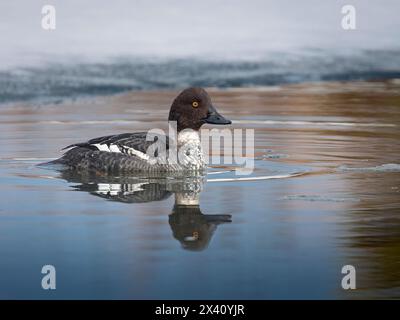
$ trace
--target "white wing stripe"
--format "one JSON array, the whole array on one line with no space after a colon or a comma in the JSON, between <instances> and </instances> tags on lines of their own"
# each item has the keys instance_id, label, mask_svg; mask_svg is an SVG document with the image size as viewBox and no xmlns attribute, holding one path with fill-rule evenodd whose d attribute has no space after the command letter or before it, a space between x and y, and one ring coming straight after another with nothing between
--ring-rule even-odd
<instances>
[{"instance_id":1,"label":"white wing stripe","mask_svg":"<svg viewBox=\"0 0 400 320\"><path fill-rule=\"evenodd\" d=\"M120 146L112 144L108 146L107 144L92 144L100 151L111 152L128 154L128 155L132 156L136 156L151 163L155 163L155 159L144 153L135 149L126 146L120 145Z\"/></svg>"},{"instance_id":2,"label":"white wing stripe","mask_svg":"<svg viewBox=\"0 0 400 320\"><path fill-rule=\"evenodd\" d=\"M121 151L117 145L112 144L108 146L107 144L93 144L93 146L94 146L100 151L110 152L121 153Z\"/></svg>"},{"instance_id":3,"label":"white wing stripe","mask_svg":"<svg viewBox=\"0 0 400 320\"><path fill-rule=\"evenodd\" d=\"M93 145L99 149L97 150L103 151L110 152L110 151L109 147L105 144L95 144Z\"/></svg>"},{"instance_id":4,"label":"white wing stripe","mask_svg":"<svg viewBox=\"0 0 400 320\"><path fill-rule=\"evenodd\" d=\"M118 146L117 145L113 145L113 144L109 146L110 153L111 152L121 153L121 152Z\"/></svg>"}]
</instances>

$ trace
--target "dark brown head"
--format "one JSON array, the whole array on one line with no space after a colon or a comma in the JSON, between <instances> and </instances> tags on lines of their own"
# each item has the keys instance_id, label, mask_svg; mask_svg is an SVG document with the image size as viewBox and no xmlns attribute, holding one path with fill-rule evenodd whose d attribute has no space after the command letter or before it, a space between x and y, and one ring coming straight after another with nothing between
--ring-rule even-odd
<instances>
[{"instance_id":1,"label":"dark brown head","mask_svg":"<svg viewBox=\"0 0 400 320\"><path fill-rule=\"evenodd\" d=\"M177 97L172 104L170 111L168 121L177 121L177 127L178 131L188 129L199 130L202 125L207 123L212 124L224 125L231 124L231 121L226 119L216 111L215 107L212 104L211 99L206 91L202 88L193 87L183 90Z\"/></svg>"}]
</instances>

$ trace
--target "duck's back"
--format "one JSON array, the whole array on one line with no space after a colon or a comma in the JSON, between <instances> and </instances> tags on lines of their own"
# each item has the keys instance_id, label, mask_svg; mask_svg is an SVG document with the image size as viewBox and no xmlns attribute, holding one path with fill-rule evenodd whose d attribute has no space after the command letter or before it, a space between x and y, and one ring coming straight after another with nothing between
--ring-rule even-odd
<instances>
[{"instance_id":1,"label":"duck's back","mask_svg":"<svg viewBox=\"0 0 400 320\"><path fill-rule=\"evenodd\" d=\"M135 133L127 133L105 136L92 139L86 142L73 144L63 149L70 149L61 158L51 162L51 164L59 164L74 170L83 171L118 172L132 172L136 171L159 172L166 171L174 169L165 164L159 163L155 160L158 155L156 149L152 156L148 154L149 148L157 142L165 147L167 151L169 147L169 141L168 137L157 135L150 135L145 132L139 132Z\"/></svg>"}]
</instances>

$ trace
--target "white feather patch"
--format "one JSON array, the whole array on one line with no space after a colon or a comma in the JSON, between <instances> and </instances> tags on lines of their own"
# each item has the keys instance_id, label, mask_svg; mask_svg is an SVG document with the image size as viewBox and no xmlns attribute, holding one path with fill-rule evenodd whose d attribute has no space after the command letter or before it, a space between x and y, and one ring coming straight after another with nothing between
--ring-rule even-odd
<instances>
[{"instance_id":1,"label":"white feather patch","mask_svg":"<svg viewBox=\"0 0 400 320\"><path fill-rule=\"evenodd\" d=\"M95 144L92 146L94 146L100 151L110 152L121 153L121 151L117 145L114 145L112 144L108 146L107 144Z\"/></svg>"},{"instance_id":2,"label":"white feather patch","mask_svg":"<svg viewBox=\"0 0 400 320\"><path fill-rule=\"evenodd\" d=\"M118 146L116 145L111 144L109 147L110 152L112 152L121 153L121 152Z\"/></svg>"},{"instance_id":3,"label":"white feather patch","mask_svg":"<svg viewBox=\"0 0 400 320\"><path fill-rule=\"evenodd\" d=\"M193 130L184 130L178 134L178 145L180 146L189 143L200 143L200 137L198 132Z\"/></svg>"},{"instance_id":4,"label":"white feather patch","mask_svg":"<svg viewBox=\"0 0 400 320\"><path fill-rule=\"evenodd\" d=\"M123 153L131 156L135 156L150 163L150 164L154 164L157 162L156 158L150 156L142 152L132 148L125 146L119 146L111 144L109 147L107 144L92 144L100 151L110 152L119 153Z\"/></svg>"},{"instance_id":5,"label":"white feather patch","mask_svg":"<svg viewBox=\"0 0 400 320\"><path fill-rule=\"evenodd\" d=\"M109 147L105 144L94 144L95 147L97 147L99 151L103 151L110 152L110 151Z\"/></svg>"},{"instance_id":6,"label":"white feather patch","mask_svg":"<svg viewBox=\"0 0 400 320\"><path fill-rule=\"evenodd\" d=\"M156 162L156 159L144 153L139 151L132 148L128 148L128 154L130 155L134 155L144 160L145 160L150 163L153 164Z\"/></svg>"}]
</instances>

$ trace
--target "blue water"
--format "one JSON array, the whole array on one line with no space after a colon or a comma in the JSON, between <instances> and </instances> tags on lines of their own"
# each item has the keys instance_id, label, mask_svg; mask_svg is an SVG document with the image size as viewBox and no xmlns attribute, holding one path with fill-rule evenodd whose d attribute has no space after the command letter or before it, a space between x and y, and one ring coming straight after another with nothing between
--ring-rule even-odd
<instances>
[{"instance_id":1,"label":"blue water","mask_svg":"<svg viewBox=\"0 0 400 320\"><path fill-rule=\"evenodd\" d=\"M53 63L32 67L20 67L9 70L0 71L0 102L5 103L9 102L26 101L39 103L50 102L54 103L61 102L66 99L114 94L132 90L163 90L196 86L226 88L237 87L258 87L315 81L370 80L400 78L400 51L390 50L361 51L357 53L346 54L342 53L334 54L330 52L318 50L309 50L301 53L293 54L278 52L270 55L260 60L248 61L244 60L234 61L194 59L148 59L128 57L124 57L109 59L105 62L81 62L75 59L73 63L63 62Z\"/></svg>"},{"instance_id":2,"label":"blue water","mask_svg":"<svg viewBox=\"0 0 400 320\"><path fill-rule=\"evenodd\" d=\"M199 180L186 179L186 188L181 181L143 180L126 177L84 181L50 171L36 168L33 161L3 161L0 168L3 176L1 187L3 196L9 200L1 206L2 271L1 284L0 298L162 298L197 299L238 298L329 298L339 282L337 251L332 244L333 225L322 224L318 219L311 223L307 217L320 214L318 208L296 211L303 218L291 222L286 220L291 210L279 196L281 191L304 183L302 179L258 182L228 182L206 183L200 196L200 206L176 206L174 198L177 194L199 190ZM55 265L57 272L57 290L50 292L41 289L38 284L42 276L40 270L44 264ZM139 182L144 190L129 193L104 191L106 183L115 190L119 181L125 189ZM271 175L281 172L285 166L258 163L272 168ZM296 229L296 244L290 241L291 228ZM185 240L195 232L199 233L199 240ZM208 176L234 178L231 173ZM325 283L313 286L320 278ZM260 200L260 190L264 190L264 196ZM24 197L24 201L17 204L19 197Z\"/></svg>"},{"instance_id":3,"label":"blue water","mask_svg":"<svg viewBox=\"0 0 400 320\"><path fill-rule=\"evenodd\" d=\"M195 177L84 176L35 165L58 156L61 147L88 137L155 127L165 119L167 112L153 112L151 121L144 119L143 109L157 111L159 104L170 101L163 95L137 93L105 99L103 108L102 98L80 100L73 104L9 107L1 111L0 141L0 298L13 299L95 298L152 299L319 299L400 298L399 249L399 186L400 182L399 147L399 85L394 82L329 84L283 88L278 91L212 91L212 98L229 111L234 128L253 126L255 133L255 167L250 176L237 176L227 167L210 168L207 176ZM349 264L357 269L357 290L344 291L341 286L342 267ZM56 268L57 288L53 291L43 290L41 268L48 263ZM136 119L128 122L98 121L106 119ZM242 105L249 113L242 118Z\"/></svg>"}]
</instances>

